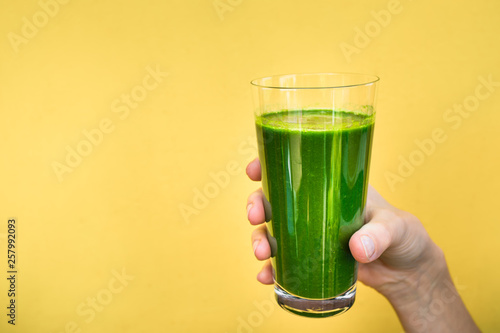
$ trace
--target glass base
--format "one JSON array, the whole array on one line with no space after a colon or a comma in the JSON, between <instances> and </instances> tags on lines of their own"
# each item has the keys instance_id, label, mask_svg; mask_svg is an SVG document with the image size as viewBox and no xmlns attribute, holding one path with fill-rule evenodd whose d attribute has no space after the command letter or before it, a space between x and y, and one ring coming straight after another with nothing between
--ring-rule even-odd
<instances>
[{"instance_id":1,"label":"glass base","mask_svg":"<svg viewBox=\"0 0 500 333\"><path fill-rule=\"evenodd\" d=\"M313 299L305 298L290 294L279 285L275 283L275 295L277 303L284 309L297 315L311 317L329 317L341 314L351 308L355 300L356 288L356 284L355 284L345 292L332 298L322 299Z\"/></svg>"}]
</instances>

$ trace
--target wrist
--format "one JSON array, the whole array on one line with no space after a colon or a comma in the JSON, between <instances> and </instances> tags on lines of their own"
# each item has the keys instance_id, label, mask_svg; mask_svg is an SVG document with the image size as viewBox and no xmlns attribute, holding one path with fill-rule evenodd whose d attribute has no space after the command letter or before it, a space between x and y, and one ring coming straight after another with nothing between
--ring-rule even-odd
<instances>
[{"instance_id":1,"label":"wrist","mask_svg":"<svg viewBox=\"0 0 500 333\"><path fill-rule=\"evenodd\" d=\"M393 290L386 296L395 310L405 331L410 332L480 332L466 308L452 281L442 250L434 243L433 259L426 262L419 271L409 275L405 284L406 288L401 287Z\"/></svg>"}]
</instances>

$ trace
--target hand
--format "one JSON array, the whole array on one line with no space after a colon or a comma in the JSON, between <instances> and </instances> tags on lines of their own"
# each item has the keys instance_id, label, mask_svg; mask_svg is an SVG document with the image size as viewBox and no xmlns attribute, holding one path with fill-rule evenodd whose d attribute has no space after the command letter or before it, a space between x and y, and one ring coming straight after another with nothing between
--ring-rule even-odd
<instances>
[{"instance_id":1,"label":"hand","mask_svg":"<svg viewBox=\"0 0 500 333\"><path fill-rule=\"evenodd\" d=\"M421 317L431 318L428 313L434 296L442 288L451 288L450 308L456 310L450 312L450 319L456 325L455 315L460 314L471 320L459 329L470 328L470 332L478 329L470 317L452 283L442 250L433 242L419 220L411 214L398 209L389 204L371 185L368 191L364 226L351 236L349 244L352 255L359 263L358 280L375 289L388 298L398 314L405 329L409 331L419 331L418 327L422 327L429 332L429 320L420 320ZM252 242L255 255L259 260L268 260L256 278L263 284L273 284L272 268L270 263L271 249L267 237L263 194L260 189L249 196L247 204L248 219L252 225L261 225L252 233ZM255 159L247 167L247 175L254 181L261 181L261 168L259 160ZM439 330L440 326L433 322L432 329Z\"/></svg>"},{"instance_id":2,"label":"hand","mask_svg":"<svg viewBox=\"0 0 500 333\"><path fill-rule=\"evenodd\" d=\"M394 289L398 289L400 284L406 285L409 278L418 273L422 264L434 258L442 258L442 254L439 248L434 244L421 224L414 216L394 208L386 201L370 186L368 193L366 212L366 224L351 237L349 244L353 257L360 263L358 275L358 279L365 284L376 289L384 294L389 294ZM252 233L252 240L255 256L260 260L266 260L271 256L271 250L266 235L265 214L262 189L260 189L249 196L247 209L249 222L254 225L262 224ZM253 181L259 181L261 177L260 163L257 158L247 166L247 174ZM268 260L257 278L261 283L268 284L273 284L272 269Z\"/></svg>"}]
</instances>

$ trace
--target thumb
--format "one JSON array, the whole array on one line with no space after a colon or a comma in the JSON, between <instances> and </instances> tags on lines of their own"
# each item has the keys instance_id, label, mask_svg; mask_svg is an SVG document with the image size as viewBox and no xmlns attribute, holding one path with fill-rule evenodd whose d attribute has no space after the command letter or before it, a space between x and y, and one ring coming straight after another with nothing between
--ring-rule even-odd
<instances>
[{"instance_id":1,"label":"thumb","mask_svg":"<svg viewBox=\"0 0 500 333\"><path fill-rule=\"evenodd\" d=\"M355 233L352 236L349 242L349 247L354 258L361 263L368 263L378 259L393 242L394 238L395 230L391 230L392 225L384 222L372 221L366 224Z\"/></svg>"}]
</instances>

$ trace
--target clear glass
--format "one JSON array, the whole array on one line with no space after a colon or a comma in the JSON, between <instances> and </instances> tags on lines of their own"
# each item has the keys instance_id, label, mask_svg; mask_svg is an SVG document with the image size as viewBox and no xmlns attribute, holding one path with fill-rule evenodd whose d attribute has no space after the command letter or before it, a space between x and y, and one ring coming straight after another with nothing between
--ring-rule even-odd
<instances>
[{"instance_id":1,"label":"clear glass","mask_svg":"<svg viewBox=\"0 0 500 333\"><path fill-rule=\"evenodd\" d=\"M343 313L353 305L356 293L357 263L351 255L348 244L351 235L363 225L375 114L375 91L379 77L361 74L322 73L318 74L298 74L275 76L258 79L251 81L255 103L255 118L260 160L262 167L262 182L268 227L268 238L271 245L276 300L281 307L295 314L312 317L326 317Z\"/></svg>"}]
</instances>

